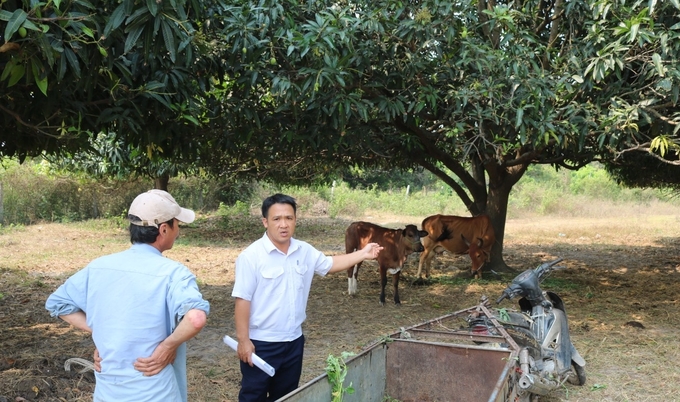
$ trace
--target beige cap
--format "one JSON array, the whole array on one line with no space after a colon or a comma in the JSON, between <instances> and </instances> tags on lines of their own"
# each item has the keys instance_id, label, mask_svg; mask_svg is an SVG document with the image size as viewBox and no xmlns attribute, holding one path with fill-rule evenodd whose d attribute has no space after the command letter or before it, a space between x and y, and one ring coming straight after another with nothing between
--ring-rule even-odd
<instances>
[{"instance_id":1,"label":"beige cap","mask_svg":"<svg viewBox=\"0 0 680 402\"><path fill-rule=\"evenodd\" d=\"M195 217L195 213L191 210L180 207L173 197L167 192L162 190L154 189L136 196L130 207L128 214L133 215L141 219L141 221L131 219L131 223L140 226L152 226L157 227L161 224L175 218L184 223L190 223L194 221Z\"/></svg>"}]
</instances>

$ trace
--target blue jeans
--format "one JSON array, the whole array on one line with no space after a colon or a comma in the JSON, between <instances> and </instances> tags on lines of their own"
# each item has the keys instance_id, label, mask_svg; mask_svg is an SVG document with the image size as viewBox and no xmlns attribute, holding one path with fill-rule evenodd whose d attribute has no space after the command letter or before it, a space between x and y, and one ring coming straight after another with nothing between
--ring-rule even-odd
<instances>
[{"instance_id":1,"label":"blue jeans","mask_svg":"<svg viewBox=\"0 0 680 402\"><path fill-rule=\"evenodd\" d=\"M302 369L303 353L305 340L304 335L292 341L286 342L268 342L252 340L256 354L273 367L276 371L273 378L255 366L252 367L248 364L241 361L240 366L242 375L241 388L239 394L239 402L265 402L274 401L294 390L298 387Z\"/></svg>"}]
</instances>

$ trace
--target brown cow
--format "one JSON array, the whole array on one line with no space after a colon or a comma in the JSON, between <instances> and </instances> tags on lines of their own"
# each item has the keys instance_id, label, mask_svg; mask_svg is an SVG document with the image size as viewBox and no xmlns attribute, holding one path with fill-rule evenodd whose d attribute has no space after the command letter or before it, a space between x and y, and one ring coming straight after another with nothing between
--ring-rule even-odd
<instances>
[{"instance_id":1,"label":"brown cow","mask_svg":"<svg viewBox=\"0 0 680 402\"><path fill-rule=\"evenodd\" d=\"M415 225L408 225L403 229L390 229L366 222L354 222L346 229L345 240L347 254L362 248L368 243L373 242L380 244L383 248L380 252L377 259L379 266L381 282L380 304L385 305L385 290L388 272L393 275L394 297L395 304L399 305L400 301L398 293L398 286L400 271L409 254L413 252L420 252L424 250L423 246L420 240L422 236L426 236L427 232L418 230ZM357 292L357 277L361 262L348 269L348 292L351 296Z\"/></svg>"},{"instance_id":2,"label":"brown cow","mask_svg":"<svg viewBox=\"0 0 680 402\"><path fill-rule=\"evenodd\" d=\"M442 215L433 215L424 219L422 223L422 229L428 232L428 236L423 238L424 251L421 255L418 270L418 278L420 279L423 266L425 267L425 274L428 279L430 275L430 265L435 253L440 253L446 250L457 255L468 254L472 261L471 272L472 276L481 278L481 269L490 256L491 249L495 241L495 234L488 215L481 215L474 217L466 217Z\"/></svg>"}]
</instances>

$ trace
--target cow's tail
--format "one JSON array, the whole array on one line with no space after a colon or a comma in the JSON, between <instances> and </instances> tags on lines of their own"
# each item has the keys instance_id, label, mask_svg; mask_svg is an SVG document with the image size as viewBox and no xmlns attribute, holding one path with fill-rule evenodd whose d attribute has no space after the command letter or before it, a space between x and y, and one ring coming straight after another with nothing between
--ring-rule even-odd
<instances>
[{"instance_id":1,"label":"cow's tail","mask_svg":"<svg viewBox=\"0 0 680 402\"><path fill-rule=\"evenodd\" d=\"M346 251L347 254L351 253L357 250L359 246L358 241L358 231L355 224L351 224L346 231L345 241ZM356 264L347 270L348 278L348 294L353 295L357 293L358 287L358 282L356 278L358 273L358 264Z\"/></svg>"}]
</instances>

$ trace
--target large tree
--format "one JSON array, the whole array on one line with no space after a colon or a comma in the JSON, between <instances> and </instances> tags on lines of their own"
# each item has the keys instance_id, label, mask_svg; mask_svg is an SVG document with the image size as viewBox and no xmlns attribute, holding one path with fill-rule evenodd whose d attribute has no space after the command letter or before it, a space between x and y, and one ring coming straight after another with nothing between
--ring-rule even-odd
<instances>
[{"instance_id":1,"label":"large tree","mask_svg":"<svg viewBox=\"0 0 680 402\"><path fill-rule=\"evenodd\" d=\"M453 188L473 215L488 213L499 238L492 252L492 268L503 269L502 249L508 200L513 187L532 163L575 169L597 159L606 163L626 150L643 149L655 139L674 142L677 134L679 73L678 0L625 2L616 0L420 1L233 0L223 7L201 8L207 2L106 2L93 5L84 1L35 3L8 0L1 5L0 24L6 40L0 52L1 118L0 153L9 155L63 147L64 137L106 124L127 143L144 150L162 150L221 173L226 169L289 180L287 169L295 166L298 178L331 171L340 164L399 168L424 167ZM184 121L200 122L202 130L179 123ZM221 28L221 38L212 37Z\"/></svg>"},{"instance_id":2,"label":"large tree","mask_svg":"<svg viewBox=\"0 0 680 402\"><path fill-rule=\"evenodd\" d=\"M289 155L315 163L326 161L405 168L422 165L450 186L464 202L473 216L484 212L491 217L498 241L492 252L492 269L505 269L502 252L507 206L511 190L531 164L546 164L575 170L595 160L605 161L661 134L673 135L679 120L677 100L680 85L678 11L678 0L638 2L599 0L444 1L440 0L403 1L383 0L368 2L332 1L255 1L236 1L226 14L225 35L230 51L228 62L232 69L231 106L240 113L231 123L251 127L247 136L234 141L218 134L215 144L268 149L277 160Z\"/></svg>"}]
</instances>

